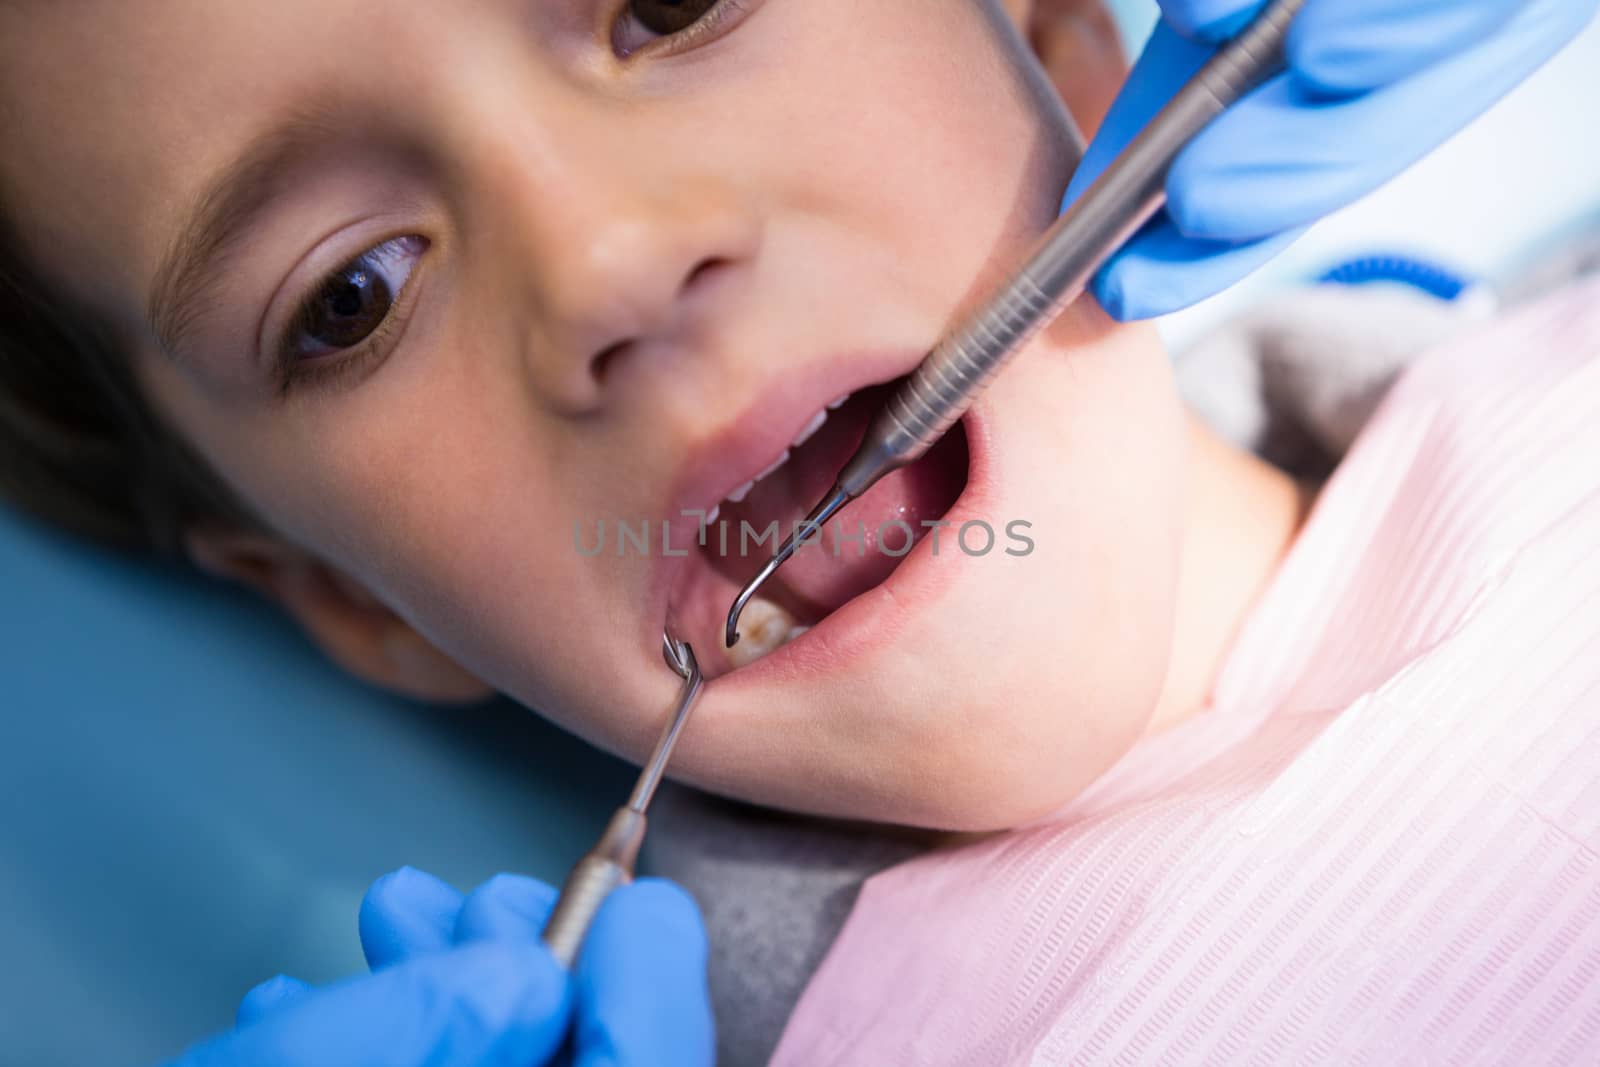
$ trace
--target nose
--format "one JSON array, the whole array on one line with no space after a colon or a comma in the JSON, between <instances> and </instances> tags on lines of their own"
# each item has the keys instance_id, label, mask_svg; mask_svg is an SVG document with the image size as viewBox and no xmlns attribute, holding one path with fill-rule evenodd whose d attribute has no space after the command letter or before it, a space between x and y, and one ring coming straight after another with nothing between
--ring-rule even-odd
<instances>
[{"instance_id":1,"label":"nose","mask_svg":"<svg viewBox=\"0 0 1600 1067\"><path fill-rule=\"evenodd\" d=\"M567 145L543 159L538 182L521 186L515 211L518 253L528 284L528 364L543 402L567 413L593 412L605 403L608 386L628 362L643 358L647 350L687 344L716 317L716 283L750 262L759 244L760 225L746 197L684 149L662 156L636 145L626 148L612 140L608 152L597 146Z\"/></svg>"}]
</instances>

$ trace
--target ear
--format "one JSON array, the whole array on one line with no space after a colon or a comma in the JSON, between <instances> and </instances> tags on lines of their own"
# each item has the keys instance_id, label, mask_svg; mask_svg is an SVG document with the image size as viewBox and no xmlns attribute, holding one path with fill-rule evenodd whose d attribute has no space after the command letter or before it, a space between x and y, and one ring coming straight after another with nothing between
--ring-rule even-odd
<instances>
[{"instance_id":1,"label":"ear","mask_svg":"<svg viewBox=\"0 0 1600 1067\"><path fill-rule=\"evenodd\" d=\"M185 532L185 547L192 562L205 573L250 587L288 612L327 655L349 673L389 691L424 702L461 705L480 702L494 695L494 690L464 669L369 593L360 583L281 540L258 534L206 529Z\"/></svg>"},{"instance_id":2,"label":"ear","mask_svg":"<svg viewBox=\"0 0 1600 1067\"><path fill-rule=\"evenodd\" d=\"M1071 115L1086 136L1092 139L1125 81L1130 70L1116 22L1102 0L1004 0L1006 8L1018 22Z\"/></svg>"}]
</instances>

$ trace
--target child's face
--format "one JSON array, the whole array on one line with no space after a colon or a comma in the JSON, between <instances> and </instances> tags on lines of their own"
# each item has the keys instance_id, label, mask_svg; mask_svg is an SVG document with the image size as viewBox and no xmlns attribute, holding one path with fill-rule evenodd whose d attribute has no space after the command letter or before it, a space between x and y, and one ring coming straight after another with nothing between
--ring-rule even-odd
<instances>
[{"instance_id":1,"label":"child's face","mask_svg":"<svg viewBox=\"0 0 1600 1067\"><path fill-rule=\"evenodd\" d=\"M993 3L914 0L553 0L399 5L368 0L281 0L273 5L85 2L0 4L0 131L8 143L0 190L46 271L101 308L126 335L154 404L285 537L356 581L473 674L597 743L640 758L678 687L661 660L661 631L668 620L715 673L674 763L680 778L755 801L837 815L973 828L1001 826L1058 805L1100 772L1143 730L1167 667L1182 491L1181 415L1154 335L1077 308L998 379L964 424L971 469L958 445L939 449L920 472L883 484L866 521L936 519L986 519L999 538L988 554L967 555L951 528L923 541L893 574L800 566L772 595L815 629L734 674L717 638L740 564L662 554L659 520L712 505L768 465L828 401L909 372L945 327L1052 218L1071 160L1062 119L1017 72L1022 51ZM725 519L746 515L800 517L821 493L872 404L844 407L806 450ZM650 518L652 546L618 549L617 522ZM219 210L243 227L196 235L189 227ZM303 372L285 389L274 368L282 357ZM695 520L679 518L673 544L693 541ZM701 10L705 19L673 38L660 36ZM162 266L187 243L189 271ZM243 179L242 200L215 183Z\"/></svg>"}]
</instances>

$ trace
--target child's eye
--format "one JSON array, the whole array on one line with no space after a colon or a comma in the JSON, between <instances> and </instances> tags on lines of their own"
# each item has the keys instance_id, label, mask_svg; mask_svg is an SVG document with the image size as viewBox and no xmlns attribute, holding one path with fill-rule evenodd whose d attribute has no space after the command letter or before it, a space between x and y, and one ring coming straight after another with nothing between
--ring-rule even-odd
<instances>
[{"instance_id":1,"label":"child's eye","mask_svg":"<svg viewBox=\"0 0 1600 1067\"><path fill-rule=\"evenodd\" d=\"M628 11L649 31L664 36L682 31L697 21L717 4L718 0L630 0Z\"/></svg>"},{"instance_id":2,"label":"child's eye","mask_svg":"<svg viewBox=\"0 0 1600 1067\"><path fill-rule=\"evenodd\" d=\"M279 346L279 376L284 390L301 379L346 369L345 364L359 361L358 357L334 358L334 354L361 346L368 350L379 349L394 320L392 313L417 263L430 244L424 237L409 235L388 240L362 253L328 276L297 310Z\"/></svg>"},{"instance_id":3,"label":"child's eye","mask_svg":"<svg viewBox=\"0 0 1600 1067\"><path fill-rule=\"evenodd\" d=\"M369 338L382 324L409 277L417 259L428 246L422 237L409 236L391 239L361 254L333 273L299 310L291 336L286 338L298 359L313 358L352 347Z\"/></svg>"},{"instance_id":4,"label":"child's eye","mask_svg":"<svg viewBox=\"0 0 1600 1067\"><path fill-rule=\"evenodd\" d=\"M612 32L612 46L617 55L624 58L657 41L670 40L676 49L704 42L728 28L754 4L755 0L626 0Z\"/></svg>"}]
</instances>

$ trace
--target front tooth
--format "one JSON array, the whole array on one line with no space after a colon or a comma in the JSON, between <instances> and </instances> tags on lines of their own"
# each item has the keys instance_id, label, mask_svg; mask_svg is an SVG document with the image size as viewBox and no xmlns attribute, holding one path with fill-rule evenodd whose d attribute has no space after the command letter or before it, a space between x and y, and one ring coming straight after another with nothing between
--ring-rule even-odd
<instances>
[{"instance_id":1,"label":"front tooth","mask_svg":"<svg viewBox=\"0 0 1600 1067\"><path fill-rule=\"evenodd\" d=\"M826 409L830 411L838 409L848 400L850 393L845 393L826 405Z\"/></svg>"},{"instance_id":2,"label":"front tooth","mask_svg":"<svg viewBox=\"0 0 1600 1067\"><path fill-rule=\"evenodd\" d=\"M798 448L815 433L826 422L828 415L827 409L816 413L812 420L801 430L791 444L790 448Z\"/></svg>"},{"instance_id":3,"label":"front tooth","mask_svg":"<svg viewBox=\"0 0 1600 1067\"><path fill-rule=\"evenodd\" d=\"M733 503L740 503L745 499L754 487L755 482L752 480L739 487L729 494L727 500Z\"/></svg>"},{"instance_id":4,"label":"front tooth","mask_svg":"<svg viewBox=\"0 0 1600 1067\"><path fill-rule=\"evenodd\" d=\"M720 514L720 502L712 507L705 517L704 524L709 527L715 524Z\"/></svg>"},{"instance_id":5,"label":"front tooth","mask_svg":"<svg viewBox=\"0 0 1600 1067\"><path fill-rule=\"evenodd\" d=\"M758 482L764 479L784 464L789 459L791 454L789 450L785 450L777 460L755 476L754 481Z\"/></svg>"},{"instance_id":6,"label":"front tooth","mask_svg":"<svg viewBox=\"0 0 1600 1067\"><path fill-rule=\"evenodd\" d=\"M786 642L797 621L785 610L769 600L757 597L746 605L739 622L740 641L727 652L736 669L745 667L765 656Z\"/></svg>"}]
</instances>

